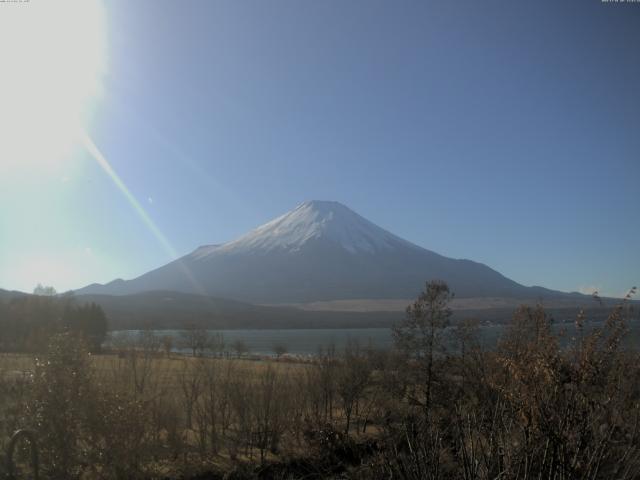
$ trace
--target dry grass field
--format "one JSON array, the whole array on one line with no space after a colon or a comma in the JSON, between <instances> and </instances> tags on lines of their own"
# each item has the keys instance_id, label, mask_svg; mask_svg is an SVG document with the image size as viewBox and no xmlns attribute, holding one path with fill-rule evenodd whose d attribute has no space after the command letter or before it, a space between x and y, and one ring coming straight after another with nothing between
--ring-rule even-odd
<instances>
[{"instance_id":1,"label":"dry grass field","mask_svg":"<svg viewBox=\"0 0 640 480\"><path fill-rule=\"evenodd\" d=\"M410 308L406 320L395 329L393 351L379 351L350 344L340 352L328 351L304 363L283 359L221 358L167 354L160 340L149 333L108 353L90 354L83 337L69 332L50 336L48 350L35 354L0 354L0 449L5 450L12 432L24 427L36 433L42 478L113 479L136 478L320 478L483 479L640 479L640 352L620 347L627 330L629 308L624 303L612 310L602 328L585 330L583 313L576 318L574 337L565 339L542 307L521 307L493 350L485 351L478 337L478 324L461 324L454 328L458 354L450 355L441 335L450 315L447 286L433 284ZM26 469L29 462L24 443L17 451L16 462Z\"/></svg>"}]
</instances>

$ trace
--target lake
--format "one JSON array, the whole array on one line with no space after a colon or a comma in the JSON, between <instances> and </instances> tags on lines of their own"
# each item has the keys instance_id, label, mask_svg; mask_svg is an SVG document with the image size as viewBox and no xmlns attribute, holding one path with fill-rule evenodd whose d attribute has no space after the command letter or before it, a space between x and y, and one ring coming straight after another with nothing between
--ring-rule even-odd
<instances>
[{"instance_id":1,"label":"lake","mask_svg":"<svg viewBox=\"0 0 640 480\"><path fill-rule=\"evenodd\" d=\"M257 330L210 330L211 334L219 333L223 335L227 350L237 340L243 340L248 347L251 354L258 355L273 355L273 346L278 345L284 345L290 354L299 355L313 355L317 353L319 348L326 349L333 346L340 352L349 342L357 342L361 347L371 346L381 349L389 349L393 343L391 329L385 328L363 328L361 329L301 329ZM483 344L487 349L495 346L505 327L501 325L486 325L479 328L479 334ZM628 348L637 348L640 340L640 328L636 322L632 322L623 343ZM566 330L565 340L575 335L575 325L571 323L553 325L553 330L557 332L562 329ZM152 332L158 336L171 335L174 339L174 344L179 345L181 338L181 330L160 330ZM113 331L111 335L121 335L134 338L142 331L134 330ZM585 322L585 330L601 327L603 322ZM180 352L189 352L178 347L174 350Z\"/></svg>"}]
</instances>

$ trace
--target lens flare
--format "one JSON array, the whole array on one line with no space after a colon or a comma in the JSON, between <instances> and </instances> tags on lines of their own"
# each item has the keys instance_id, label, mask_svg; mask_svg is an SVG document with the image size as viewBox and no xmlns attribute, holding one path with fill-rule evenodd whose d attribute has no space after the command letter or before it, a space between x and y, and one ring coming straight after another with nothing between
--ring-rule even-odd
<instances>
[{"instance_id":1,"label":"lens flare","mask_svg":"<svg viewBox=\"0 0 640 480\"><path fill-rule=\"evenodd\" d=\"M0 163L3 173L13 170L30 170L54 167L70 158L77 137L76 132L87 120L102 89L102 77L106 70L106 41L105 10L101 0L62 0L58 1L33 1L3 7L0 17L0 57L2 61L2 87L0 91L0 130L2 134L0 145Z\"/></svg>"},{"instance_id":2,"label":"lens flare","mask_svg":"<svg viewBox=\"0 0 640 480\"><path fill-rule=\"evenodd\" d=\"M178 265L191 283L195 291L203 295L207 295L205 291L184 263L178 258L178 254L175 249L166 237L153 221L143 206L135 197L113 168L86 132L82 131L80 135L83 145L117 187L127 200L133 209L170 257L178 262Z\"/></svg>"}]
</instances>

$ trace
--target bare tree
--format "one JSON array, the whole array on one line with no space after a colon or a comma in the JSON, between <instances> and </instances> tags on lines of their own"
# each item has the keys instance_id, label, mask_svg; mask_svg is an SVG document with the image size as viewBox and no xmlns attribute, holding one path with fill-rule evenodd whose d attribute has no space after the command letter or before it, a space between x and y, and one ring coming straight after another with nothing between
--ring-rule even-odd
<instances>
[{"instance_id":1,"label":"bare tree","mask_svg":"<svg viewBox=\"0 0 640 480\"><path fill-rule=\"evenodd\" d=\"M194 366L191 362L185 361L178 377L182 403L185 411L185 425L187 429L193 429L193 417L195 406L201 394L202 388L202 378L199 369Z\"/></svg>"},{"instance_id":2,"label":"bare tree","mask_svg":"<svg viewBox=\"0 0 640 480\"><path fill-rule=\"evenodd\" d=\"M211 342L211 337L209 333L206 329L192 325L188 325L181 333L182 347L191 350L193 356L203 355L205 351L208 349Z\"/></svg>"},{"instance_id":3,"label":"bare tree","mask_svg":"<svg viewBox=\"0 0 640 480\"><path fill-rule=\"evenodd\" d=\"M252 397L252 417L254 428L252 442L259 450L261 464L265 461L267 451L278 453L280 439L286 428L288 389L283 374L277 371L271 366L261 373L255 385Z\"/></svg>"},{"instance_id":4,"label":"bare tree","mask_svg":"<svg viewBox=\"0 0 640 480\"><path fill-rule=\"evenodd\" d=\"M407 373L405 393L409 401L422 407L426 419L431 406L435 373L434 369L436 357L445 353L442 335L444 328L448 326L451 313L448 304L453 297L446 283L439 281L426 282L425 289L414 303L406 309L406 319L393 327L393 335L396 348L406 355L408 363L405 373Z\"/></svg>"},{"instance_id":5,"label":"bare tree","mask_svg":"<svg viewBox=\"0 0 640 480\"><path fill-rule=\"evenodd\" d=\"M38 283L38 285L34 288L33 293L34 295L45 296L55 296L57 293L56 289L52 286L43 286L42 284Z\"/></svg>"},{"instance_id":6,"label":"bare tree","mask_svg":"<svg viewBox=\"0 0 640 480\"><path fill-rule=\"evenodd\" d=\"M357 343L353 342L349 342L346 346L342 360L337 370L337 392L342 402L343 411L345 416L345 434L349 433L353 411L358 409L358 404L364 393L369 383L372 370L372 366L368 358L360 349Z\"/></svg>"},{"instance_id":7,"label":"bare tree","mask_svg":"<svg viewBox=\"0 0 640 480\"><path fill-rule=\"evenodd\" d=\"M214 333L216 334L209 334L207 340L205 349L210 355L215 357L222 356L225 349L225 342L223 334L219 332Z\"/></svg>"},{"instance_id":8,"label":"bare tree","mask_svg":"<svg viewBox=\"0 0 640 480\"><path fill-rule=\"evenodd\" d=\"M212 453L216 454L220 449L225 435L231 421L231 384L236 374L235 363L230 361L223 361L207 358L200 360L198 367L202 380L202 393L196 409L202 445L208 445Z\"/></svg>"},{"instance_id":9,"label":"bare tree","mask_svg":"<svg viewBox=\"0 0 640 480\"><path fill-rule=\"evenodd\" d=\"M232 348L238 358L242 357L243 356L249 352L249 349L245 341L241 339L236 339L232 344Z\"/></svg>"},{"instance_id":10,"label":"bare tree","mask_svg":"<svg viewBox=\"0 0 640 480\"><path fill-rule=\"evenodd\" d=\"M161 340L162 348L167 358L170 358L171 353L173 349L173 337L170 335L162 335Z\"/></svg>"},{"instance_id":11,"label":"bare tree","mask_svg":"<svg viewBox=\"0 0 640 480\"><path fill-rule=\"evenodd\" d=\"M281 356L285 354L289 351L286 345L282 343L278 343L274 345L272 349L276 356L278 358L283 357Z\"/></svg>"}]
</instances>

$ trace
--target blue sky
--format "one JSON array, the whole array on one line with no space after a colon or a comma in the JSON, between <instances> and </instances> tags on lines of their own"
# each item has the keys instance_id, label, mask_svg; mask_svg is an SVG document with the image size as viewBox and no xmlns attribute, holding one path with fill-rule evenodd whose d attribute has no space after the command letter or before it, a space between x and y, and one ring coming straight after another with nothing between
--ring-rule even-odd
<instances>
[{"instance_id":1,"label":"blue sky","mask_svg":"<svg viewBox=\"0 0 640 480\"><path fill-rule=\"evenodd\" d=\"M0 177L0 288L30 290L40 281L64 290L96 281L135 277L201 245L227 241L309 199L338 200L393 233L444 255L481 261L520 283L569 291L596 288L605 294L619 295L638 282L640 268L638 207L640 198L640 4L602 3L596 0L519 2L463 0L454 2L328 1L145 1L113 0L103 5L106 53L99 94L92 101L85 130L145 213L140 213L82 145L77 145L60 161L13 168ZM20 59L20 46L6 53Z\"/></svg>"}]
</instances>

